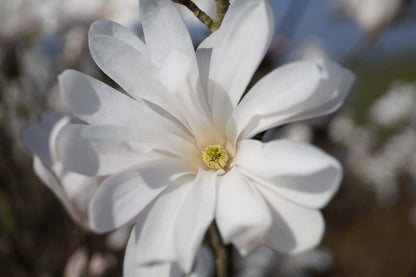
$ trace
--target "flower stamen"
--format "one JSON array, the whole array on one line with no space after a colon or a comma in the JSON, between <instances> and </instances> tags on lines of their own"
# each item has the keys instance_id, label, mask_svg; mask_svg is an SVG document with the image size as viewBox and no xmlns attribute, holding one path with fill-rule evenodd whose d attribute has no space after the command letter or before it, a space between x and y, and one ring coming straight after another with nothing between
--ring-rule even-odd
<instances>
[{"instance_id":1,"label":"flower stamen","mask_svg":"<svg viewBox=\"0 0 416 277\"><path fill-rule=\"evenodd\" d=\"M224 148L223 146L216 144L214 145L209 145L209 146L205 148L205 151L201 151L203 160L206 165L211 168L217 170L226 167L228 163L229 159L228 153L227 152Z\"/></svg>"}]
</instances>

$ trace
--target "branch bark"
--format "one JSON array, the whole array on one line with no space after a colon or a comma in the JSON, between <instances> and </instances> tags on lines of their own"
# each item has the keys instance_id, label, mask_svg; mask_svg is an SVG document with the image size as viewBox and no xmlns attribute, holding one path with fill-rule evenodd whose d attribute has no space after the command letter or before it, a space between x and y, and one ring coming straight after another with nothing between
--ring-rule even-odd
<instances>
[{"instance_id":1,"label":"branch bark","mask_svg":"<svg viewBox=\"0 0 416 277\"><path fill-rule=\"evenodd\" d=\"M215 262L216 266L216 276L219 277L227 277L228 275L228 252L226 248L222 243L219 233L218 229L215 222L213 222L209 228L209 233L210 241L215 253L216 258Z\"/></svg>"},{"instance_id":2,"label":"branch bark","mask_svg":"<svg viewBox=\"0 0 416 277\"><path fill-rule=\"evenodd\" d=\"M191 0L171 0L172 2L180 4L186 6L203 24L209 28L211 32L215 32L220 26L227 10L228 10L229 4L229 0L215 0L216 4L216 19L215 23L214 20L207 14L203 11Z\"/></svg>"},{"instance_id":3,"label":"branch bark","mask_svg":"<svg viewBox=\"0 0 416 277\"><path fill-rule=\"evenodd\" d=\"M184 5L185 6L205 25L212 31L210 32L212 32L216 31L212 29L215 23L212 18L198 7L193 1L189 0L171 0L172 2Z\"/></svg>"}]
</instances>

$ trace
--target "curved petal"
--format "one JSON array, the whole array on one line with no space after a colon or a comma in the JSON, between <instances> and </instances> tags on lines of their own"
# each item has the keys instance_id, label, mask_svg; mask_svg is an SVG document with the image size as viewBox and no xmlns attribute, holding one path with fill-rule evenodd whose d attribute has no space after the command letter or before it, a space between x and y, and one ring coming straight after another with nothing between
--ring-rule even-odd
<instances>
[{"instance_id":1,"label":"curved petal","mask_svg":"<svg viewBox=\"0 0 416 277\"><path fill-rule=\"evenodd\" d=\"M91 54L98 66L111 78L117 83L129 94L136 99L143 99L151 102L159 106L182 121L185 121L181 113L179 104L173 96L163 84L160 70L151 62L150 58L141 53L131 45L121 40L109 36L90 34L89 41Z\"/></svg>"},{"instance_id":2,"label":"curved petal","mask_svg":"<svg viewBox=\"0 0 416 277\"><path fill-rule=\"evenodd\" d=\"M149 130L138 127L133 131L119 126L69 124L62 129L58 136L57 143L59 157L66 168L72 171L86 175L93 176L97 176L106 175L122 171L136 164L141 161L148 160L165 154L157 153L153 150L161 150L169 154L181 157L195 163L195 165L202 164L200 153L194 144L182 138L167 132Z\"/></svg>"},{"instance_id":3,"label":"curved petal","mask_svg":"<svg viewBox=\"0 0 416 277\"><path fill-rule=\"evenodd\" d=\"M209 226L213 220L215 207L216 197L215 180L216 182L216 173L211 171L205 171L200 168L198 175L178 213L178 217L175 226L175 238L176 250L179 254L178 264L187 272L190 272L195 256ZM186 248L186 251L181 250Z\"/></svg>"},{"instance_id":4,"label":"curved petal","mask_svg":"<svg viewBox=\"0 0 416 277\"><path fill-rule=\"evenodd\" d=\"M51 159L53 163L61 163L58 157L57 148L57 139L60 131L71 122L70 116L66 116L61 118L58 122L56 122L52 129L48 140L49 144L49 150Z\"/></svg>"},{"instance_id":5,"label":"curved petal","mask_svg":"<svg viewBox=\"0 0 416 277\"><path fill-rule=\"evenodd\" d=\"M182 270L188 273L190 272L197 250L201 243L206 231L214 216L215 202L215 183L216 173L203 171L201 170L195 180L178 186L171 186L157 199L141 229L136 228L140 233L137 242L137 256L139 262L148 264L158 262L176 262Z\"/></svg>"},{"instance_id":6,"label":"curved petal","mask_svg":"<svg viewBox=\"0 0 416 277\"><path fill-rule=\"evenodd\" d=\"M22 138L23 141L28 150L34 155L38 156L43 163L50 168L52 167L51 150L49 145L50 137L55 125L60 121L59 116L53 113L49 112L42 113L42 118L40 122L35 122L31 123L23 129ZM65 121L68 119L60 119Z\"/></svg>"},{"instance_id":7,"label":"curved petal","mask_svg":"<svg viewBox=\"0 0 416 277\"><path fill-rule=\"evenodd\" d=\"M58 156L66 168L72 171L89 176L95 176L106 175L124 170L140 162L142 158L126 144L123 129L113 126L96 126L69 124L62 129L58 136L57 141Z\"/></svg>"},{"instance_id":8,"label":"curved petal","mask_svg":"<svg viewBox=\"0 0 416 277\"><path fill-rule=\"evenodd\" d=\"M139 52L143 55L147 56L147 50L145 45L140 38L131 31L125 27L115 22L108 20L98 20L91 24L88 35L91 37L97 35L101 35L106 36L120 40L128 44L133 47Z\"/></svg>"},{"instance_id":9,"label":"curved petal","mask_svg":"<svg viewBox=\"0 0 416 277\"><path fill-rule=\"evenodd\" d=\"M162 277L166 276L171 277L183 277L183 275L177 268L174 264L170 263L158 263L150 265L144 265L140 264L137 260L137 242L140 233L136 229L139 225L143 223L147 216L151 208L148 208L140 214L136 219L137 224L132 230L126 247L123 264L123 276L128 277L146 276L153 277Z\"/></svg>"},{"instance_id":10,"label":"curved petal","mask_svg":"<svg viewBox=\"0 0 416 277\"><path fill-rule=\"evenodd\" d=\"M264 202L246 178L240 174L239 169L234 167L222 177L217 186L218 191L217 196L218 197L215 218L222 238L225 243L233 243L242 255L246 254L251 250L258 245L262 238L269 229L271 222L271 218L268 209Z\"/></svg>"},{"instance_id":11,"label":"curved petal","mask_svg":"<svg viewBox=\"0 0 416 277\"><path fill-rule=\"evenodd\" d=\"M208 115L208 108L199 77L199 71L194 48L190 36L181 16L170 0L140 0L140 16L142 20L143 29L148 50L153 63L160 69L160 77L162 82L170 91L176 92L171 105L176 105L183 115L175 114L193 133L197 140L204 144L206 143L205 136L200 134L205 130L209 130L208 134L215 131L212 127Z\"/></svg>"},{"instance_id":12,"label":"curved petal","mask_svg":"<svg viewBox=\"0 0 416 277\"><path fill-rule=\"evenodd\" d=\"M133 168L107 178L98 188L91 201L89 209L90 225L91 229L101 233L109 231L119 227L128 222L136 216L156 197L170 184L183 175L189 174L189 164L178 158L172 158L168 159L161 159L149 162L145 162Z\"/></svg>"},{"instance_id":13,"label":"curved petal","mask_svg":"<svg viewBox=\"0 0 416 277\"><path fill-rule=\"evenodd\" d=\"M62 185L57 177L51 170L47 168L37 156L35 156L33 162L33 167L36 174L41 180L55 195L61 202L73 220L82 226L86 226L86 214L84 214L79 210L78 210L76 206L72 204L67 195Z\"/></svg>"},{"instance_id":14,"label":"curved petal","mask_svg":"<svg viewBox=\"0 0 416 277\"><path fill-rule=\"evenodd\" d=\"M133 129L138 126L145 128L169 130L169 131L190 140L190 136L177 124L161 115L157 114L142 102L137 101L123 94L103 83L77 71L67 70L59 76L59 81L61 98L64 104L74 115L90 124L123 126Z\"/></svg>"},{"instance_id":15,"label":"curved petal","mask_svg":"<svg viewBox=\"0 0 416 277\"><path fill-rule=\"evenodd\" d=\"M306 144L288 141L289 140L277 140L266 143L254 140L244 140L239 143L238 151L234 161L243 171L246 175L279 194L284 197L302 206L312 208L321 208L326 205L338 189L342 178L342 168L338 161L323 152L317 148Z\"/></svg>"},{"instance_id":16,"label":"curved petal","mask_svg":"<svg viewBox=\"0 0 416 277\"><path fill-rule=\"evenodd\" d=\"M320 212L316 210L306 208L296 205L282 197L273 191L260 185L256 186L256 187L267 201L269 205L272 218L272 224L267 235L263 239L264 243L269 247L277 251L294 254L310 249L318 245L321 241L324 230L324 221Z\"/></svg>"},{"instance_id":17,"label":"curved petal","mask_svg":"<svg viewBox=\"0 0 416 277\"><path fill-rule=\"evenodd\" d=\"M139 118L143 115L140 114L141 106L138 102L124 95L107 85L82 73L72 70L65 70L59 77L59 82L61 98L66 108L73 114L85 122L92 124L108 124L129 126L133 124L133 119Z\"/></svg>"},{"instance_id":18,"label":"curved petal","mask_svg":"<svg viewBox=\"0 0 416 277\"><path fill-rule=\"evenodd\" d=\"M223 121L229 118L232 111L239 101L252 77L264 56L269 46L273 33L274 21L272 9L268 0L240 0L232 2L225 16L221 26L215 39L210 66L209 77L208 93L213 93L207 98L212 100L210 104L215 122Z\"/></svg>"},{"instance_id":19,"label":"curved petal","mask_svg":"<svg viewBox=\"0 0 416 277\"><path fill-rule=\"evenodd\" d=\"M209 94L208 89L209 76L211 59L216 35L219 32L214 32L207 37L198 47L196 51L196 56L198 64L201 83L205 95L207 99L206 98L207 103L212 103L212 94Z\"/></svg>"},{"instance_id":20,"label":"curved petal","mask_svg":"<svg viewBox=\"0 0 416 277\"><path fill-rule=\"evenodd\" d=\"M341 106L353 84L355 77L351 72L328 60L310 60L291 63L274 70L256 84L246 95L236 109L234 114L227 123L227 131L230 137L235 138L247 138L267 129L290 122L324 115L333 112Z\"/></svg>"},{"instance_id":21,"label":"curved petal","mask_svg":"<svg viewBox=\"0 0 416 277\"><path fill-rule=\"evenodd\" d=\"M181 67L176 69L177 73L175 74L184 74L179 71L185 71L185 76L187 76L190 65L196 66L195 54L192 42L188 31L179 12L169 0L139 0L140 12L140 17L142 20L143 30L147 47L152 61L160 68L163 68L164 64L172 57L177 54L183 55L185 60Z\"/></svg>"}]
</instances>

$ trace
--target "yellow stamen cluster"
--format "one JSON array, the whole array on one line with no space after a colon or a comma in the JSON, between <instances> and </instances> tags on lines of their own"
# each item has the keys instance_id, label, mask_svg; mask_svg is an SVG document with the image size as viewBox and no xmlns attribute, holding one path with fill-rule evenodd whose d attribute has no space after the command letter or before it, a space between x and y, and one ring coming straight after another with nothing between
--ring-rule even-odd
<instances>
[{"instance_id":1,"label":"yellow stamen cluster","mask_svg":"<svg viewBox=\"0 0 416 277\"><path fill-rule=\"evenodd\" d=\"M211 168L217 170L223 168L227 165L229 158L227 151L220 145L214 144L216 145L211 145L205 148L205 151L201 151L203 160L206 165Z\"/></svg>"}]
</instances>

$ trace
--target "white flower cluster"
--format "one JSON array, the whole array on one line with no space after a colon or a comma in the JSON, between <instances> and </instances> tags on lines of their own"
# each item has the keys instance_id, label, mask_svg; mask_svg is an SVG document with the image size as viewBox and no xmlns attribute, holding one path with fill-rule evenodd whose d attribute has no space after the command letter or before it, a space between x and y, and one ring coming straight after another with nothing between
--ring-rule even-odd
<instances>
[{"instance_id":1,"label":"white flower cluster","mask_svg":"<svg viewBox=\"0 0 416 277\"><path fill-rule=\"evenodd\" d=\"M414 166L416 158L416 87L412 84L401 82L397 82L392 84L390 89L369 108L369 122L374 122L379 126L370 128L366 125L356 125L351 118L345 115L340 115L332 121L329 130L329 136L333 142L343 144L346 148L347 164L354 174L359 177L375 191L378 202L381 206L388 207L396 203L399 198L399 190L400 178L404 175L409 175L416 181L416 171ZM385 142L380 145L377 129L394 132ZM392 127L400 127L399 132Z\"/></svg>"}]
</instances>

